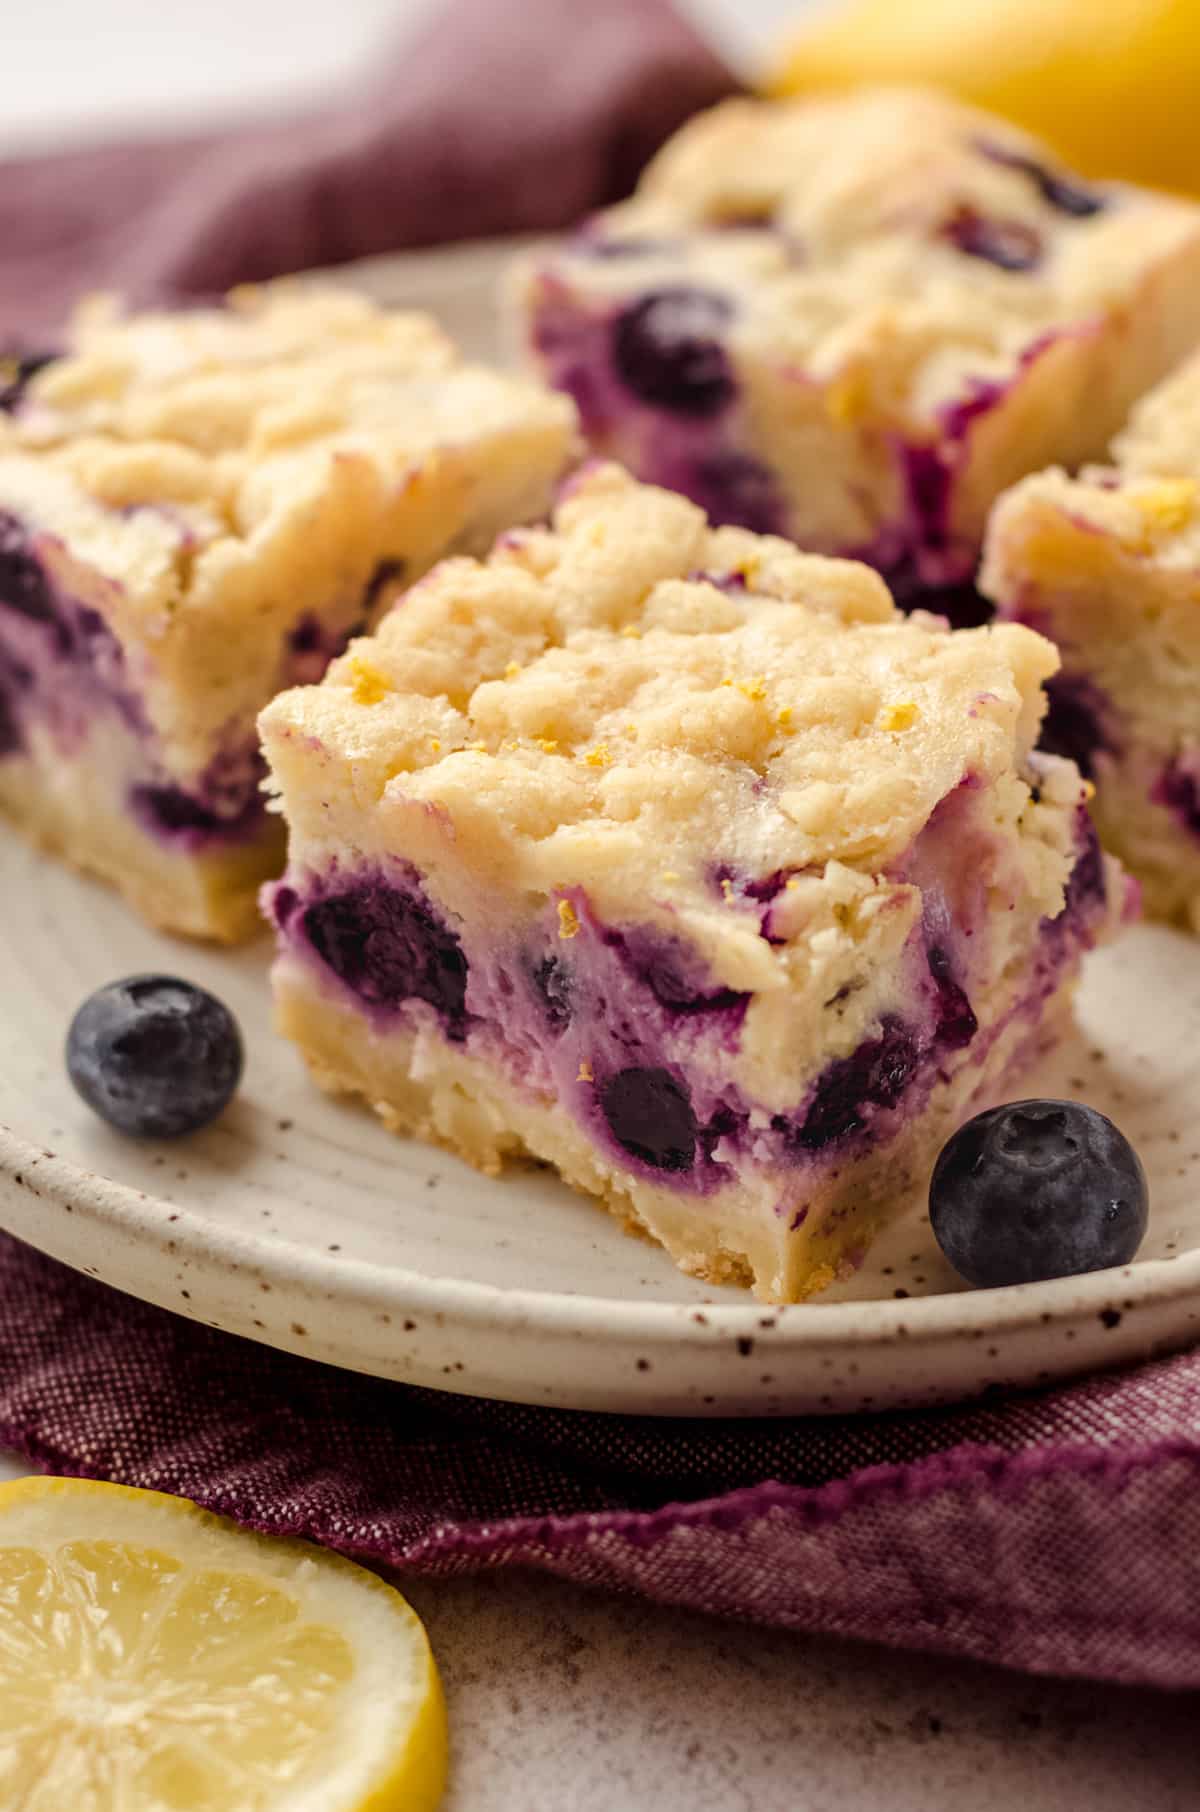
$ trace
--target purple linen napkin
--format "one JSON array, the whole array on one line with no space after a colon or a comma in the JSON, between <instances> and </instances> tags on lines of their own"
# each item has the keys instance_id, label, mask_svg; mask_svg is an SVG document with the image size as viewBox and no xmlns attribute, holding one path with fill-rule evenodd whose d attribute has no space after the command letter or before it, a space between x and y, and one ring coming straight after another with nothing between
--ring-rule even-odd
<instances>
[{"instance_id":1,"label":"purple linen napkin","mask_svg":"<svg viewBox=\"0 0 1200 1812\"><path fill-rule=\"evenodd\" d=\"M81 290L116 287L137 300L208 295L240 282L401 248L473 236L561 227L628 192L643 163L689 114L735 90L731 72L664 0L592 0L584 7L553 0L446 0L423 32L403 38L359 83L314 112L265 125L165 142L146 141L0 164L0 334L45 345Z\"/></svg>"},{"instance_id":2,"label":"purple linen napkin","mask_svg":"<svg viewBox=\"0 0 1200 1812\"><path fill-rule=\"evenodd\" d=\"M272 1351L143 1304L0 1236L0 1440L44 1468L182 1493L261 1531L301 1534L362 1559L430 1572L521 1565L675 1604L769 1623L979 1658L1030 1671L1200 1688L1200 1353L1006 1403L883 1416L760 1422L667 1422L522 1408L400 1387Z\"/></svg>"}]
</instances>

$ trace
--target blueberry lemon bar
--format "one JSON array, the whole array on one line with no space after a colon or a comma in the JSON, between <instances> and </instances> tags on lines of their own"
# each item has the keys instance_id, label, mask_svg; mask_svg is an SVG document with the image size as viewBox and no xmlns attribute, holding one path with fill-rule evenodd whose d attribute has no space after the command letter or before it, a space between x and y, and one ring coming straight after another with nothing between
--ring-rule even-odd
<instances>
[{"instance_id":1,"label":"blueberry lemon bar","mask_svg":"<svg viewBox=\"0 0 1200 1812\"><path fill-rule=\"evenodd\" d=\"M351 293L270 286L233 294L224 307L125 318L104 304L81 312L60 357L15 363L4 384L0 428L0 806L36 839L118 885L151 921L189 934L233 938L256 924L256 888L283 860L279 824L264 813L255 714L279 687L314 678L398 586L454 547L486 547L503 526L544 513L573 448L572 405L529 384L467 365L427 317L385 312Z\"/></svg>"},{"instance_id":2,"label":"blueberry lemon bar","mask_svg":"<svg viewBox=\"0 0 1200 1812\"><path fill-rule=\"evenodd\" d=\"M573 480L551 526L506 534L487 561L443 562L315 685L277 696L259 721L290 839L288 872L266 895L280 945L274 976L280 1022L327 1088L363 1095L390 1125L443 1144L488 1171L510 1154L530 1153L660 1241L683 1269L707 1279L747 1281L766 1299L800 1299L855 1263L875 1229L925 1178L945 1134L1053 1037L1084 951L1123 909L1124 884L1099 851L1073 764L1032 752L1055 651L1021 625L952 633L936 618L900 615L875 572L734 528L711 529L695 504L600 465Z\"/></svg>"},{"instance_id":3,"label":"blueberry lemon bar","mask_svg":"<svg viewBox=\"0 0 1200 1812\"><path fill-rule=\"evenodd\" d=\"M864 558L884 572L901 604L920 602L961 622L980 620L982 604L972 585L988 506L1001 489L1043 464L1099 458L1133 402L1197 343L1200 213L1194 205L1120 185L1086 186L1059 168L1043 146L1006 123L928 91L873 90L795 104L731 101L687 125L650 165L632 199L592 219L572 237L525 259L514 277L522 338L541 373L576 400L592 443L647 479L686 493L718 521L786 535L806 548Z\"/></svg>"},{"instance_id":4,"label":"blueberry lemon bar","mask_svg":"<svg viewBox=\"0 0 1200 1812\"><path fill-rule=\"evenodd\" d=\"M1095 784L1094 816L1103 838L1141 880L1149 913L1200 927L1200 360L1193 360L1144 400L1114 444L1112 465L1086 469L1075 478L1055 469L1028 478L999 501L989 528L982 583L1004 618L1026 622L1056 640L1063 669L1049 683L1051 701L1043 737L1044 745L1072 757Z\"/></svg>"}]
</instances>

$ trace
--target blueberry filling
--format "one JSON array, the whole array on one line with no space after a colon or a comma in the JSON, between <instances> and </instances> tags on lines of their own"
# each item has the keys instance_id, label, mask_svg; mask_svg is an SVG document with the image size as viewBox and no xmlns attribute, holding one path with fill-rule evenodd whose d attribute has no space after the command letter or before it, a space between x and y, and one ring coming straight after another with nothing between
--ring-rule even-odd
<instances>
[{"instance_id":1,"label":"blueberry filling","mask_svg":"<svg viewBox=\"0 0 1200 1812\"><path fill-rule=\"evenodd\" d=\"M790 872L786 870L777 870L764 877L750 878L741 870L729 863L723 862L715 865L708 871L707 878L713 889L727 897L731 894L761 902L768 902L774 899L783 888Z\"/></svg>"},{"instance_id":2,"label":"blueberry filling","mask_svg":"<svg viewBox=\"0 0 1200 1812\"><path fill-rule=\"evenodd\" d=\"M17 408L30 381L39 371L54 362L58 354L44 352L12 356L0 354L0 412L11 413Z\"/></svg>"},{"instance_id":3,"label":"blueberry filling","mask_svg":"<svg viewBox=\"0 0 1200 1812\"><path fill-rule=\"evenodd\" d=\"M220 835L228 836L259 817L262 807L256 787L248 797L236 802L230 800L223 808L173 784L144 784L133 787L130 797L133 810L138 819L155 833L168 837L206 837Z\"/></svg>"},{"instance_id":4,"label":"blueberry filling","mask_svg":"<svg viewBox=\"0 0 1200 1812\"><path fill-rule=\"evenodd\" d=\"M20 753L23 747L22 737L11 696L2 683L0 683L0 759Z\"/></svg>"},{"instance_id":5,"label":"blueberry filling","mask_svg":"<svg viewBox=\"0 0 1200 1812\"><path fill-rule=\"evenodd\" d=\"M953 629L976 627L991 621L994 614L993 606L969 579L943 584L927 582L921 578L916 561L909 555L900 563L885 569L884 575L898 608L907 611L921 609L946 618Z\"/></svg>"},{"instance_id":6,"label":"blueberry filling","mask_svg":"<svg viewBox=\"0 0 1200 1812\"><path fill-rule=\"evenodd\" d=\"M274 888L269 890L269 908L276 924L281 929L285 929L290 922L299 904L299 897L294 888L280 882Z\"/></svg>"},{"instance_id":7,"label":"blueberry filling","mask_svg":"<svg viewBox=\"0 0 1200 1812\"><path fill-rule=\"evenodd\" d=\"M679 1173L693 1168L698 1127L689 1097L668 1070L660 1068L629 1068L617 1072L603 1085L600 1096L602 1112L614 1139L630 1155L654 1169Z\"/></svg>"},{"instance_id":8,"label":"blueberry filling","mask_svg":"<svg viewBox=\"0 0 1200 1812\"><path fill-rule=\"evenodd\" d=\"M646 404L684 416L705 417L717 414L732 400L734 385L726 354L717 336L733 314L730 302L719 294L679 285L648 294L619 314L612 329L612 354L615 371L626 388Z\"/></svg>"},{"instance_id":9,"label":"blueberry filling","mask_svg":"<svg viewBox=\"0 0 1200 1812\"><path fill-rule=\"evenodd\" d=\"M553 954L534 961L529 967L528 974L536 998L550 1030L556 1035L564 1031L571 1021L572 1015L573 976L566 962Z\"/></svg>"},{"instance_id":10,"label":"blueberry filling","mask_svg":"<svg viewBox=\"0 0 1200 1812\"><path fill-rule=\"evenodd\" d=\"M1076 824L1078 854L1066 887L1064 910L1055 923L1066 929L1088 905L1102 905L1107 897L1106 872L1099 837L1086 807L1080 806L1077 813Z\"/></svg>"},{"instance_id":11,"label":"blueberry filling","mask_svg":"<svg viewBox=\"0 0 1200 1812\"><path fill-rule=\"evenodd\" d=\"M969 1044L978 1029L978 1021L965 992L953 977L949 957L941 946L932 946L928 952L928 967L936 989L938 1004L937 1038L942 1044L952 1049L960 1049Z\"/></svg>"},{"instance_id":12,"label":"blueberry filling","mask_svg":"<svg viewBox=\"0 0 1200 1812\"><path fill-rule=\"evenodd\" d=\"M697 569L687 575L689 581L709 584L728 595L739 595L748 593L749 588L745 574L739 571L727 573L716 573Z\"/></svg>"},{"instance_id":13,"label":"blueberry filling","mask_svg":"<svg viewBox=\"0 0 1200 1812\"><path fill-rule=\"evenodd\" d=\"M18 696L31 685L32 675L26 666L0 646L0 757L20 753L24 746L24 742L17 703Z\"/></svg>"},{"instance_id":14,"label":"blueberry filling","mask_svg":"<svg viewBox=\"0 0 1200 1812\"><path fill-rule=\"evenodd\" d=\"M648 931L635 930L627 933L605 932L604 940L617 954L639 983L648 989L658 1003L672 1013L692 1014L745 1007L749 999L748 994L734 990L708 988L686 946L679 940L660 936Z\"/></svg>"},{"instance_id":15,"label":"blueberry filling","mask_svg":"<svg viewBox=\"0 0 1200 1812\"><path fill-rule=\"evenodd\" d=\"M1077 218L1086 218L1103 211L1107 204L1105 197L1074 179L1055 174L1033 158L985 140L977 140L975 149L992 161L1021 172L1033 182L1044 200L1061 212Z\"/></svg>"},{"instance_id":16,"label":"blueberry filling","mask_svg":"<svg viewBox=\"0 0 1200 1812\"><path fill-rule=\"evenodd\" d=\"M1010 272L1028 271L1036 267L1042 257L1042 244L1037 232L1023 222L990 218L965 205L958 209L943 226L942 233L959 251Z\"/></svg>"},{"instance_id":17,"label":"blueberry filling","mask_svg":"<svg viewBox=\"0 0 1200 1812\"><path fill-rule=\"evenodd\" d=\"M20 523L8 513L0 511L0 605L35 621L53 623L57 621L51 586L40 562L29 550L27 537Z\"/></svg>"},{"instance_id":18,"label":"blueberry filling","mask_svg":"<svg viewBox=\"0 0 1200 1812\"><path fill-rule=\"evenodd\" d=\"M1085 777L1094 778L1099 754L1117 752L1105 722L1107 709L1104 696L1096 685L1084 675L1061 672L1047 680L1045 687L1048 704L1042 727L1039 746L1046 751L1073 760Z\"/></svg>"},{"instance_id":19,"label":"blueberry filling","mask_svg":"<svg viewBox=\"0 0 1200 1812\"><path fill-rule=\"evenodd\" d=\"M760 534L778 532L784 515L784 508L773 477L767 467L751 456L731 449L719 449L688 463L676 477L682 490L705 511L713 523L744 528Z\"/></svg>"},{"instance_id":20,"label":"blueberry filling","mask_svg":"<svg viewBox=\"0 0 1200 1812\"><path fill-rule=\"evenodd\" d=\"M466 1035L468 1017L465 1002L469 966L458 938L415 885L405 892L381 880L318 900L304 912L302 924L309 943L328 968L359 998L373 1005L394 1009L411 998L426 1002L444 1017L449 1039L460 1042Z\"/></svg>"},{"instance_id":21,"label":"blueberry filling","mask_svg":"<svg viewBox=\"0 0 1200 1812\"><path fill-rule=\"evenodd\" d=\"M937 550L945 546L948 530L949 499L952 480L952 469L938 448L930 445L906 445L903 451L903 472L908 510L913 520L920 546Z\"/></svg>"},{"instance_id":22,"label":"blueberry filling","mask_svg":"<svg viewBox=\"0 0 1200 1812\"><path fill-rule=\"evenodd\" d=\"M862 1042L849 1057L833 1061L822 1074L804 1118L798 1125L781 1118L772 1123L795 1145L805 1152L814 1152L840 1142L866 1127L872 1109L895 1108L916 1073L920 1053L912 1030L894 1015L883 1019L880 1037Z\"/></svg>"}]
</instances>

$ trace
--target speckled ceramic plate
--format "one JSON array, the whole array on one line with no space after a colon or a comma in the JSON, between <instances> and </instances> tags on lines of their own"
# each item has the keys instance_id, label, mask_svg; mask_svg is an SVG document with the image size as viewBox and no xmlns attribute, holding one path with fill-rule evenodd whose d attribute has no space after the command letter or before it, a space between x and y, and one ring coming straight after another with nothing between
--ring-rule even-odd
<instances>
[{"instance_id":1,"label":"speckled ceramic plate","mask_svg":"<svg viewBox=\"0 0 1200 1812\"><path fill-rule=\"evenodd\" d=\"M811 1304L775 1310L682 1277L656 1247L627 1237L607 1215L542 1172L515 1170L499 1181L481 1178L451 1158L389 1136L367 1112L322 1098L270 1027L266 941L235 956L201 950L146 932L110 894L35 856L0 829L0 1225L61 1259L130 1292L213 1325L353 1369L415 1383L539 1404L659 1414L727 1415L838 1411L955 1399L995 1387L1030 1385L1200 1339L1200 945L1161 929L1140 929L1091 963L1080 998L1078 1035L1026 1090L1085 1098L1112 1115L1138 1146L1152 1181L1152 1227L1138 1263L1125 1270L1010 1290L970 1293L956 1283L918 1212L891 1228L855 1279ZM72 1095L61 1057L71 1012L90 989L120 974L153 969L175 971L213 988L238 1012L250 1056L242 1094L216 1128L175 1145L136 1145L106 1131ZM491 301L499 251L467 249L365 266L354 278L383 297L435 307L455 334L481 355L493 351Z\"/></svg>"},{"instance_id":2,"label":"speckled ceramic plate","mask_svg":"<svg viewBox=\"0 0 1200 1812\"><path fill-rule=\"evenodd\" d=\"M606 1214L539 1171L516 1169L500 1180L483 1179L454 1159L388 1135L365 1110L324 1099L270 1027L266 940L234 956L180 944L139 927L115 898L0 835L0 1123L0 1224L51 1254L130 1292L214 1325L351 1368L413 1382L536 1403L656 1413L779 1414L940 1400L1012 1383L1027 1384L1181 1344L1200 1328L1200 949L1170 931L1143 928L1092 962L1081 996L1079 1035L1029 1089L1084 1097L1112 1114L1138 1144L1152 1181L1154 1222L1141 1260L1129 1269L1019 1289L974 1293L958 1288L918 1213L891 1229L855 1279L813 1304L774 1309L680 1276L659 1249L628 1236ZM73 1097L62 1063L62 1040L73 1009L86 993L115 974L166 968L214 988L237 1012L249 1047L244 1090L218 1126L183 1142L142 1145L112 1134Z\"/></svg>"}]
</instances>

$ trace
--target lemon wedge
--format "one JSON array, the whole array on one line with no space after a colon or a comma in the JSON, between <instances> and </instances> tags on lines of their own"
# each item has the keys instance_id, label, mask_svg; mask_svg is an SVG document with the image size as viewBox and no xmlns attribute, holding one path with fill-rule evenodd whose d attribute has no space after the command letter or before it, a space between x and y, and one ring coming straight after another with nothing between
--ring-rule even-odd
<instances>
[{"instance_id":1,"label":"lemon wedge","mask_svg":"<svg viewBox=\"0 0 1200 1812\"><path fill-rule=\"evenodd\" d=\"M439 1678L423 1627L400 1594L363 1568L303 1543L251 1535L179 1498L116 1486L68 1479L25 1479L0 1486L0 1806L20 1812L430 1812L442 1796L446 1762L445 1713Z\"/></svg>"},{"instance_id":2,"label":"lemon wedge","mask_svg":"<svg viewBox=\"0 0 1200 1812\"><path fill-rule=\"evenodd\" d=\"M1200 194L1200 144L1194 128L1195 94L1200 75L1200 39L1195 0L978 0L973 5L956 0L842 0L809 12L767 80L775 94L799 94L861 82L924 82L940 85L983 107L1007 116L1051 143L1067 161L1086 175L1127 179Z\"/></svg>"}]
</instances>

